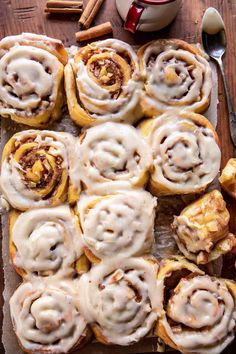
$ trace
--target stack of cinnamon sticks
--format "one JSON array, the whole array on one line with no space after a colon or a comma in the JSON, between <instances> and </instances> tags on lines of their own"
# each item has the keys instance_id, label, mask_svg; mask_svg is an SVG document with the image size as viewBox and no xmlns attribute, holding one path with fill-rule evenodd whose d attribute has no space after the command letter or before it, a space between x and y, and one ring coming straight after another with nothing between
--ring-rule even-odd
<instances>
[{"instance_id":1,"label":"stack of cinnamon sticks","mask_svg":"<svg viewBox=\"0 0 236 354\"><path fill-rule=\"evenodd\" d=\"M103 23L97 26L90 28L90 26L97 14L104 1L105 0L89 0L84 8L83 4L83 0L48 0L46 4L45 13L77 14L81 14L79 21L80 26L83 30L80 31L75 34L77 41L83 41L91 39L102 36L108 34L112 32L112 26L110 22Z\"/></svg>"},{"instance_id":2,"label":"stack of cinnamon sticks","mask_svg":"<svg viewBox=\"0 0 236 354\"><path fill-rule=\"evenodd\" d=\"M112 26L110 22L107 22L94 27L90 28L90 26L97 14L104 1L105 0L89 0L80 18L79 23L84 30L80 31L75 34L77 42L78 41L82 41L91 39L102 36L104 35L112 32Z\"/></svg>"},{"instance_id":3,"label":"stack of cinnamon sticks","mask_svg":"<svg viewBox=\"0 0 236 354\"><path fill-rule=\"evenodd\" d=\"M105 0L90 0L87 4L79 21L83 28L88 29L90 26L95 17L104 1Z\"/></svg>"}]
</instances>

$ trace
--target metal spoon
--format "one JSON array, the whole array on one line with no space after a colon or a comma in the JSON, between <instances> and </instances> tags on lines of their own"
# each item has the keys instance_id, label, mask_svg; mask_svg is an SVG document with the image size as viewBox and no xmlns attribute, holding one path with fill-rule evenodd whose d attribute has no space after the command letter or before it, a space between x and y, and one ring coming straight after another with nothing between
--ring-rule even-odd
<instances>
[{"instance_id":1,"label":"metal spoon","mask_svg":"<svg viewBox=\"0 0 236 354\"><path fill-rule=\"evenodd\" d=\"M226 35L223 21L220 15L217 10L213 8L206 9L203 19L202 26L202 40L204 49L209 56L217 62L221 72L223 80L226 97L228 109L229 117L230 132L232 141L236 148L236 115L234 111L231 97L225 74L222 58L226 50L227 43L226 39Z\"/></svg>"}]
</instances>

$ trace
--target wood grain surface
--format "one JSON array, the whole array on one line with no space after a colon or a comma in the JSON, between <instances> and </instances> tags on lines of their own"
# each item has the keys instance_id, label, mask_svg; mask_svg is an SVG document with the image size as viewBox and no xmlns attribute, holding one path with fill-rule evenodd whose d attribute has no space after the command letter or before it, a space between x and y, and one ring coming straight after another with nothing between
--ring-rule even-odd
<instances>
[{"instance_id":1,"label":"wood grain surface","mask_svg":"<svg viewBox=\"0 0 236 354\"><path fill-rule=\"evenodd\" d=\"M156 33L138 33L133 35L125 31L122 27L122 22L116 10L115 4L115 0L106 0L93 24L98 24L110 20L114 28L113 36L133 44L141 44L155 38L180 38L195 43L200 41L200 26L202 17L205 9L210 6L216 7L221 13L226 24L228 44L227 52L224 59L226 73L235 109L236 109L236 20L236 1L232 0L183 0L183 5L175 21L167 28ZM61 39L66 46L76 44L75 39L75 32L79 31L78 20L78 15L45 15L43 9L47 0L0 0L0 37L25 32L33 32L43 34ZM217 130L220 138L223 157L222 162L222 166L224 166L229 157L235 156L235 151L231 143L229 132L227 111L225 98L221 78L219 84L218 126ZM226 196L228 207L231 213L231 231L236 233L236 201ZM228 348L227 353L236 353L236 343L234 343L234 347ZM1 271L0 293L1 295L3 288L3 276ZM2 327L2 313L0 316L0 332ZM0 266L2 270L2 258L0 258ZM0 295L0 305L2 305L2 296ZM5 353L1 346L0 353ZM88 0L84 0L85 5Z\"/></svg>"}]
</instances>

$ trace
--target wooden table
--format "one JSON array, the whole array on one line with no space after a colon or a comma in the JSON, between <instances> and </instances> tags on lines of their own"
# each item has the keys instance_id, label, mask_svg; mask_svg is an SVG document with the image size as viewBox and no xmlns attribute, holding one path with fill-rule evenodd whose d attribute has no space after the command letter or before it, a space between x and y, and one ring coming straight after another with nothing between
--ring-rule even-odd
<instances>
[{"instance_id":1,"label":"wooden table","mask_svg":"<svg viewBox=\"0 0 236 354\"><path fill-rule=\"evenodd\" d=\"M236 41L235 37L236 31L236 0L201 0L197 1L189 0L184 0L183 5L174 23L167 28L157 33L139 33L133 35L125 31L122 27L122 22L116 10L115 4L115 0L106 0L96 19L95 25L110 20L114 28L114 37L128 42L132 44L141 44L155 38L166 38L171 37L180 38L190 42L196 42L200 41L200 26L203 13L206 8L210 6L216 7L222 14L226 24L228 43L227 53L224 59L226 73L234 103L235 111L236 109ZM75 39L75 33L78 29L77 16L71 15L55 15L45 16L43 10L46 0L0 0L0 37L23 32L33 32L43 34L61 39L66 46L76 44ZM222 161L222 166L224 166L229 157L235 156L235 151L230 140L227 111L225 97L221 80L219 86L218 131L221 142L221 147L223 156ZM231 231L236 233L236 202L226 196L228 207L231 213ZM0 293L2 295L3 283L2 274L1 272ZM227 353L236 353L236 342L233 350L233 346ZM0 294L0 305L2 305L3 298ZM0 318L0 329L1 327L2 315L1 313ZM0 258L0 268L3 262ZM5 352L0 348L0 354ZM88 0L83 0L86 4Z\"/></svg>"}]
</instances>

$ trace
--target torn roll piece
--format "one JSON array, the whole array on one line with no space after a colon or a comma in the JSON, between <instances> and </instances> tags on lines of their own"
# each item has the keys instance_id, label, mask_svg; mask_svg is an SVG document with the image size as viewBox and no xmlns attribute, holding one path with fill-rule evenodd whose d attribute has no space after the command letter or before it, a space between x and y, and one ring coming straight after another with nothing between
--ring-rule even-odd
<instances>
[{"instance_id":1,"label":"torn roll piece","mask_svg":"<svg viewBox=\"0 0 236 354\"><path fill-rule=\"evenodd\" d=\"M226 207L226 204L221 194L218 190L215 190L202 197L185 208L180 215L176 217L172 226L175 232L174 236L180 250L184 255L187 258L199 264L205 264L218 258L222 255L230 251L236 244L236 239L234 235L229 233L228 227L230 215Z\"/></svg>"}]
</instances>

